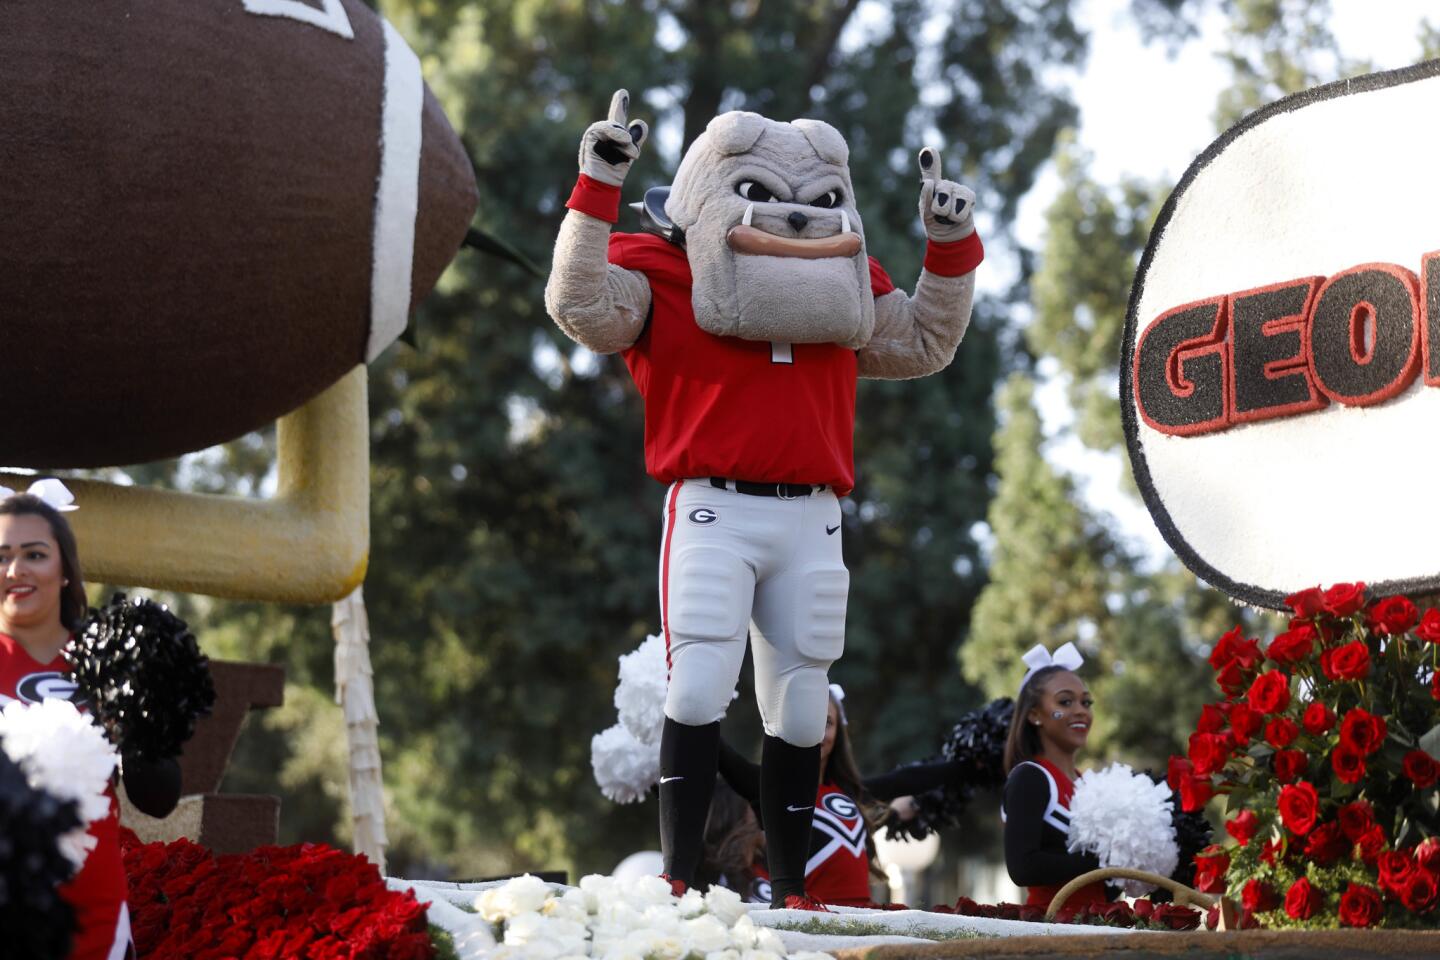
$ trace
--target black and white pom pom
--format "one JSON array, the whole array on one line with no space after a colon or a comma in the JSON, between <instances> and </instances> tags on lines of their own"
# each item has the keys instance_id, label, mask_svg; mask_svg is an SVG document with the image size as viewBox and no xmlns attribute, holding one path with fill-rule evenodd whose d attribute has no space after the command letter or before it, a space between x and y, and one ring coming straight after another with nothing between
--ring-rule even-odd
<instances>
[{"instance_id":1,"label":"black and white pom pom","mask_svg":"<svg viewBox=\"0 0 1440 960\"><path fill-rule=\"evenodd\" d=\"M60 896L56 887L70 878L75 866L61 850L60 838L84 827L75 801L60 799L44 790L31 786L22 768L0 748L0 931L4 931L3 955L44 960L61 960L69 954L75 921L70 907Z\"/></svg>"},{"instance_id":2,"label":"black and white pom pom","mask_svg":"<svg viewBox=\"0 0 1440 960\"><path fill-rule=\"evenodd\" d=\"M883 824L889 838L924 839L929 833L958 826L977 790L1000 788L1005 781L1004 748L1015 703L1009 698L1000 698L984 707L964 714L955 725L942 748L943 759L957 762L961 773L942 788L915 796L919 809L914 819L902 822L892 815Z\"/></svg>"},{"instance_id":3,"label":"black and white pom pom","mask_svg":"<svg viewBox=\"0 0 1440 960\"><path fill-rule=\"evenodd\" d=\"M116 593L108 605L92 612L66 651L73 675L91 710L125 753L152 760L177 757L194 731L197 719L210 712L216 697L208 662L185 623L162 605L141 597L129 601L123 593Z\"/></svg>"}]
</instances>

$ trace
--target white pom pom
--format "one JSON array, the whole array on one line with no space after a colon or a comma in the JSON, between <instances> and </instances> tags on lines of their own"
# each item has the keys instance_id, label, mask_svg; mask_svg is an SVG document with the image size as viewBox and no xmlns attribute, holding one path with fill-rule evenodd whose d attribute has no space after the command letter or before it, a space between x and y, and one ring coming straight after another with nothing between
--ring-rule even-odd
<instances>
[{"instance_id":1,"label":"white pom pom","mask_svg":"<svg viewBox=\"0 0 1440 960\"><path fill-rule=\"evenodd\" d=\"M592 765L596 781L604 795L612 801L623 804L643 800L660 777L659 744L645 744L636 739L624 725L617 724L592 737Z\"/></svg>"},{"instance_id":2,"label":"white pom pom","mask_svg":"<svg viewBox=\"0 0 1440 960\"><path fill-rule=\"evenodd\" d=\"M1102 867L1123 867L1169 876L1177 866L1179 852L1172 825L1173 804L1171 791L1165 783L1158 784L1124 764L1114 764L1104 770L1087 772L1077 780L1070 806L1069 850L1096 854ZM1127 895L1140 896L1154 889L1153 885L1137 881L1118 881Z\"/></svg>"},{"instance_id":3,"label":"white pom pom","mask_svg":"<svg viewBox=\"0 0 1440 960\"><path fill-rule=\"evenodd\" d=\"M111 801L107 791L118 761L116 750L89 716L81 713L70 701L46 699L32 706L14 700L0 712L0 748L23 769L31 786L45 791L60 799L75 801L85 826L60 838L60 848L78 870L97 841L86 832L90 823L109 814Z\"/></svg>"},{"instance_id":4,"label":"white pom pom","mask_svg":"<svg viewBox=\"0 0 1440 960\"><path fill-rule=\"evenodd\" d=\"M614 695L614 702L622 723L636 739L645 744L658 744L664 719L664 707L667 689L667 671L664 639L660 636L649 636L635 651L619 657L619 683Z\"/></svg>"}]
</instances>

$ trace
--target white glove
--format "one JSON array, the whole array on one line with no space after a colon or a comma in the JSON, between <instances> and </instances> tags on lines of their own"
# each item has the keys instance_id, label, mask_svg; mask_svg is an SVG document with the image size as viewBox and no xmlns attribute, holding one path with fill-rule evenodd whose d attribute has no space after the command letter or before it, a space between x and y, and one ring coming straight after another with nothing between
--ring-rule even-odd
<instances>
[{"instance_id":1,"label":"white glove","mask_svg":"<svg viewBox=\"0 0 1440 960\"><path fill-rule=\"evenodd\" d=\"M591 124L582 138L579 153L579 171L597 181L616 187L621 186L633 162L639 155L641 146L648 135L648 126L643 120L627 121L629 98L627 90L619 89L612 96L608 120Z\"/></svg>"},{"instance_id":2,"label":"white glove","mask_svg":"<svg viewBox=\"0 0 1440 960\"><path fill-rule=\"evenodd\" d=\"M922 177L922 186L919 202L919 210L928 238L935 243L948 243L961 240L974 232L973 212L975 193L970 189L953 181L941 179L941 166L939 152L928 147L921 150L918 156Z\"/></svg>"}]
</instances>

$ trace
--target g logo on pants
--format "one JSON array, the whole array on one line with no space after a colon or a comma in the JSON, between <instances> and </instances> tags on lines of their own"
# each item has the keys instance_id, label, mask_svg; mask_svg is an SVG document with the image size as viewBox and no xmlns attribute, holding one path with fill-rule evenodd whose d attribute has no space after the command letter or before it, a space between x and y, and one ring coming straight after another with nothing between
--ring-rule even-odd
<instances>
[{"instance_id":1,"label":"g logo on pants","mask_svg":"<svg viewBox=\"0 0 1440 960\"><path fill-rule=\"evenodd\" d=\"M719 519L718 514L709 508L701 507L693 510L688 514L687 519L692 523L698 525L707 525L715 523Z\"/></svg>"}]
</instances>

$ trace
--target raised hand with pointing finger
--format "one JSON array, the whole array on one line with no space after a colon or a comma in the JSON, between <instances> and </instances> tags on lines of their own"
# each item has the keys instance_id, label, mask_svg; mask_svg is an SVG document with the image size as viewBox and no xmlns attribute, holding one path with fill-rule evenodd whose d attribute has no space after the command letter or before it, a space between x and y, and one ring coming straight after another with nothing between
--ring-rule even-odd
<instances>
[{"instance_id":1,"label":"raised hand with pointing finger","mask_svg":"<svg viewBox=\"0 0 1440 960\"><path fill-rule=\"evenodd\" d=\"M975 195L971 189L953 181L943 179L941 175L941 160L937 150L927 147L920 151L918 157L922 179L919 210L928 238L936 243L948 243L961 240L974 232L973 211Z\"/></svg>"},{"instance_id":2,"label":"raised hand with pointing finger","mask_svg":"<svg viewBox=\"0 0 1440 960\"><path fill-rule=\"evenodd\" d=\"M607 120L590 124L582 138L579 154L579 166L582 173L602 183L617 187L622 185L648 134L648 125L642 120L628 121L629 95L624 88L613 93Z\"/></svg>"}]
</instances>

